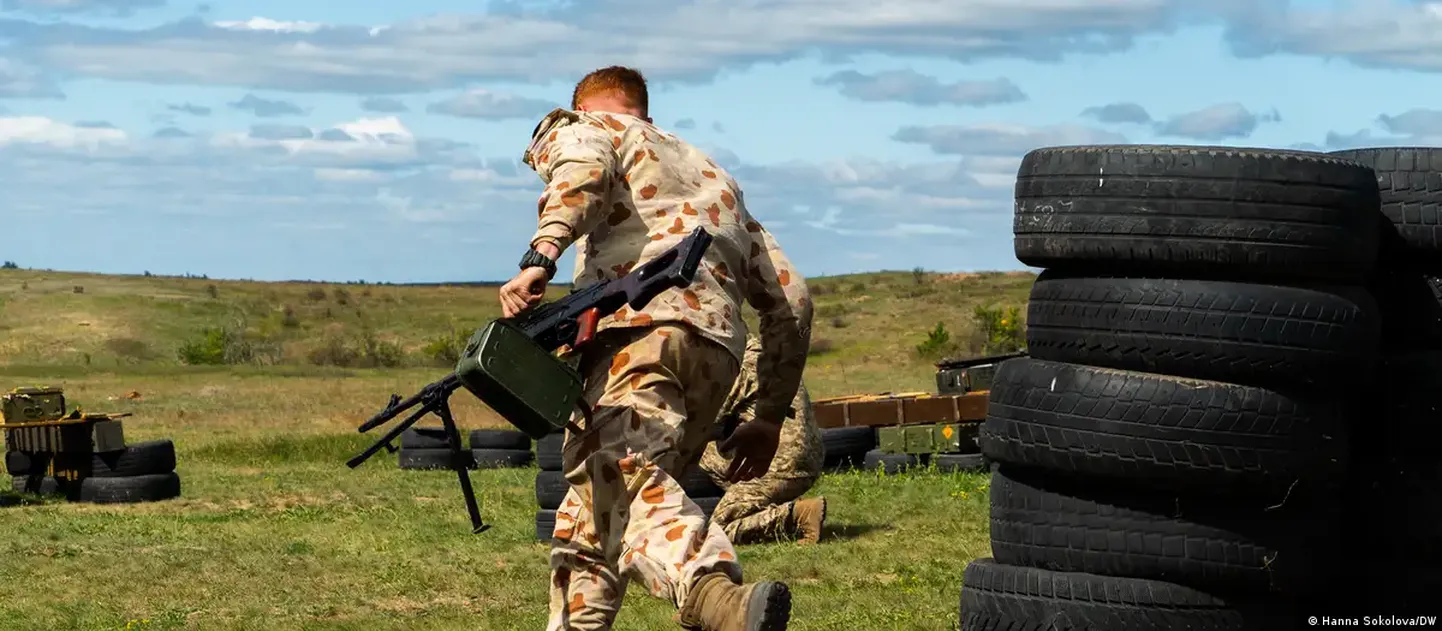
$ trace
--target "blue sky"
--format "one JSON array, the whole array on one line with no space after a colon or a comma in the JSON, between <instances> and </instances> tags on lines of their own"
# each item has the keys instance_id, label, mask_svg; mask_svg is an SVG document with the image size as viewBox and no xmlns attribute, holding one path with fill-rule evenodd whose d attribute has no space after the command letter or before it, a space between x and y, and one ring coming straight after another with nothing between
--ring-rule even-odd
<instances>
[{"instance_id":1,"label":"blue sky","mask_svg":"<svg viewBox=\"0 0 1442 631\"><path fill-rule=\"evenodd\" d=\"M1442 139L1442 71L1442 3L1406 1L1160 0L591 0L586 2L362 1L0 0L0 258L31 267L122 273L206 274L214 278L410 281L497 280L509 277L533 230L539 179L518 161L533 126L549 108L567 103L573 83L590 69L613 64L635 65L652 79L652 117L708 151L743 183L751 211L773 231L804 274L814 276L884 269L950 271L1021 269L1011 250L1011 194L1016 163L1027 150L1046 145L1119 143L1212 144L1329 150L1357 146L1436 144Z\"/></svg>"}]
</instances>

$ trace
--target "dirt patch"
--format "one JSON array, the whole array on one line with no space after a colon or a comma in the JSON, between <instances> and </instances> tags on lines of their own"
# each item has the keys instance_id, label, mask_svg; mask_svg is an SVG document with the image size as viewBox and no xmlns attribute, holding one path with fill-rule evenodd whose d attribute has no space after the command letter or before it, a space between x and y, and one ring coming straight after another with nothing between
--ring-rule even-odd
<instances>
[{"instance_id":1,"label":"dirt patch","mask_svg":"<svg viewBox=\"0 0 1442 631\"><path fill-rule=\"evenodd\" d=\"M939 280L950 282L957 282L977 278L979 274L971 273L948 273L937 276Z\"/></svg>"}]
</instances>

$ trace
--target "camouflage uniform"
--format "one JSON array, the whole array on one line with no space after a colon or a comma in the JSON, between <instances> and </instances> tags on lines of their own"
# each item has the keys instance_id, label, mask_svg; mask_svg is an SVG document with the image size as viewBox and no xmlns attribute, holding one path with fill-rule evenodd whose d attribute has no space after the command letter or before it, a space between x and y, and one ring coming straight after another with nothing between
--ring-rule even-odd
<instances>
[{"instance_id":1,"label":"camouflage uniform","mask_svg":"<svg viewBox=\"0 0 1442 631\"><path fill-rule=\"evenodd\" d=\"M776 453L767 473L761 477L733 484L725 477L731 460L722 455L714 443L708 444L700 464L709 477L726 491L712 515L712 521L723 528L732 541L737 543L789 537L795 530L795 500L810 490L822 473L824 455L821 434L813 416L809 396L803 383L791 404L792 417L784 420ZM754 397L757 387L756 363L761 353L760 339L750 337L739 375L722 409L721 422L749 422L755 419Z\"/></svg>"},{"instance_id":2,"label":"camouflage uniform","mask_svg":"<svg viewBox=\"0 0 1442 631\"><path fill-rule=\"evenodd\" d=\"M629 580L638 578L655 596L667 599L686 612L688 594L703 576L719 572L739 584L742 572L724 532L705 518L672 477L698 460L743 357L747 332L739 313L743 299L760 312L760 337L768 350L759 360L760 387L755 407L781 418L798 389L809 343L811 306L804 280L792 267L772 236L749 214L736 181L699 150L642 119L626 115L555 110L539 124L524 157L547 185L538 203L538 228L530 245L548 241L562 250L577 242L575 285L617 278L678 243L700 225L714 238L692 286L664 292L641 311L624 309L600 321L596 338L581 354L587 401L595 409L590 420L574 419L584 429L579 436L568 433L563 451L564 470L572 486L558 511L552 545L549 631L611 628Z\"/></svg>"}]
</instances>

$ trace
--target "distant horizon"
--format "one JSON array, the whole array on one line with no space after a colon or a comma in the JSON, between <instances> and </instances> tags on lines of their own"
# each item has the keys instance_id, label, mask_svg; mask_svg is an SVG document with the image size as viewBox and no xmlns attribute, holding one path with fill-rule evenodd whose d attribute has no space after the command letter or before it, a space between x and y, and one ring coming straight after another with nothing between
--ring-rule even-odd
<instances>
[{"instance_id":1,"label":"distant horizon","mask_svg":"<svg viewBox=\"0 0 1442 631\"><path fill-rule=\"evenodd\" d=\"M50 272L64 274L105 276L171 278L228 282L281 283L396 286L479 286L498 287L509 280L439 281L375 281L359 279L343 280L305 279L296 278L278 279L221 277L192 273L162 273L144 270L140 272L113 272L71 269L27 267L16 261L17 268L0 269L0 274L11 271ZM993 273L1007 274L1020 273L1038 274L1039 269L1028 268L1019 270L979 270L959 271L922 269L924 273L932 275L984 274ZM917 268L909 269L885 269L837 274L806 276L808 280L862 275L881 274L914 273ZM550 284L554 286L570 286L573 279L553 280Z\"/></svg>"}]
</instances>

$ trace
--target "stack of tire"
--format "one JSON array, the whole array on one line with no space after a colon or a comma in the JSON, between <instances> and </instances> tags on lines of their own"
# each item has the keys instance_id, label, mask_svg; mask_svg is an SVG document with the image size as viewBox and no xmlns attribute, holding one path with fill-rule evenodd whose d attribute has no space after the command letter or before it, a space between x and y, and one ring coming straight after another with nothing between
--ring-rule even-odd
<instances>
[{"instance_id":1,"label":"stack of tire","mask_svg":"<svg viewBox=\"0 0 1442 631\"><path fill-rule=\"evenodd\" d=\"M1412 614L1437 610L1436 592L1442 588L1442 462L1437 449L1442 442L1442 311L1442 183L1442 148L1386 147L1341 151L1330 154L1366 165L1374 171L1379 184L1382 214L1378 263L1371 288L1383 311L1382 355L1374 390L1366 395L1358 410L1359 431L1353 433L1352 487L1347 539L1364 545L1367 553L1357 560L1358 572L1388 577L1383 600L1369 604L1371 612Z\"/></svg>"},{"instance_id":2,"label":"stack of tire","mask_svg":"<svg viewBox=\"0 0 1442 631\"><path fill-rule=\"evenodd\" d=\"M45 474L43 463L33 461L25 452L7 451L5 455L6 470L12 477L12 488L15 492L64 496L70 501L105 504L135 503L159 501L179 497L181 490L181 480L176 470L176 458L173 442L167 439L130 443L124 450L93 454L89 474L76 483L58 480Z\"/></svg>"},{"instance_id":3,"label":"stack of tire","mask_svg":"<svg viewBox=\"0 0 1442 631\"><path fill-rule=\"evenodd\" d=\"M562 461L562 448L564 440L564 432L558 432L536 441L536 461L539 468L535 483L535 495L539 507L535 519L535 535L538 541L549 541L554 531L556 512L570 487L564 476ZM719 502L724 492L721 488L714 484L698 465L694 467L678 481L689 497L698 504L706 515L710 516Z\"/></svg>"},{"instance_id":4,"label":"stack of tire","mask_svg":"<svg viewBox=\"0 0 1442 631\"><path fill-rule=\"evenodd\" d=\"M1027 340L1030 357L1006 361L996 373L979 442L984 454L996 463L991 486L991 555L965 568L960 607L962 629L1289 629L1313 613L1337 577L1353 573L1342 560L1341 534L1351 430L1352 397L1366 394L1378 357L1379 313L1365 285L1377 259L1379 194L1375 173L1364 165L1319 153L1212 147L1108 146L1043 148L1025 155L1018 173L1014 225L1016 256L1026 265L1045 268L1030 293Z\"/></svg>"},{"instance_id":5,"label":"stack of tire","mask_svg":"<svg viewBox=\"0 0 1442 631\"><path fill-rule=\"evenodd\" d=\"M532 463L531 439L521 431L502 429L476 429L469 432L466 443L468 448L463 454L468 469L526 467ZM449 469L452 456L443 427L412 427L401 434L398 452L398 464L401 469L416 470L438 470Z\"/></svg>"},{"instance_id":6,"label":"stack of tire","mask_svg":"<svg viewBox=\"0 0 1442 631\"><path fill-rule=\"evenodd\" d=\"M829 473L839 473L859 468L874 469L881 466L877 456L886 456L875 450L878 443L876 431L873 427L847 427L825 428L820 430L823 448L823 471Z\"/></svg>"}]
</instances>

